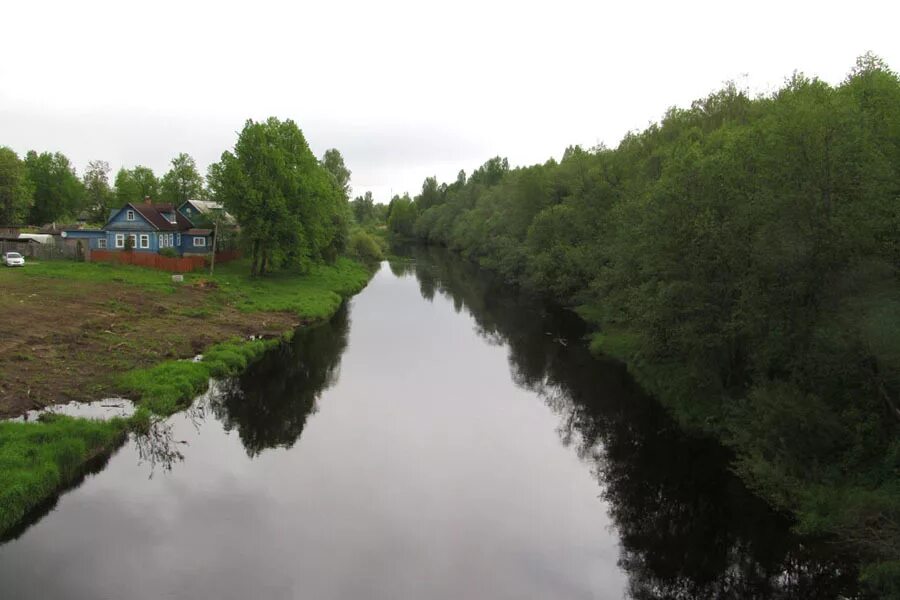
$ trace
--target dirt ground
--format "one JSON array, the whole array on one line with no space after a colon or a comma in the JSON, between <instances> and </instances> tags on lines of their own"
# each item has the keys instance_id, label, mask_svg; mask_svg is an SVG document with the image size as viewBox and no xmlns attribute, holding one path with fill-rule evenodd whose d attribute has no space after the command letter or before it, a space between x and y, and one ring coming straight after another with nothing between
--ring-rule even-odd
<instances>
[{"instance_id":1,"label":"dirt ground","mask_svg":"<svg viewBox=\"0 0 900 600\"><path fill-rule=\"evenodd\" d=\"M243 313L221 302L214 290L183 287L172 293L159 293L131 285L39 278L4 279L0 295L0 418L16 416L28 410L58 403L96 400L116 394L115 379L120 373L138 367L149 366L168 359L188 358L202 352L207 345L237 336L278 335L299 324L297 315L286 313Z\"/></svg>"}]
</instances>

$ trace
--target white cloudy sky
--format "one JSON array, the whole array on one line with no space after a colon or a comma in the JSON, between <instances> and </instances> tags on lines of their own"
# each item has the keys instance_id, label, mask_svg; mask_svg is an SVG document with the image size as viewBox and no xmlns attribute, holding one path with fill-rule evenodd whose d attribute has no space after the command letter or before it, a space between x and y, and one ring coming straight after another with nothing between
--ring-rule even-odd
<instances>
[{"instance_id":1,"label":"white cloudy sky","mask_svg":"<svg viewBox=\"0 0 900 600\"><path fill-rule=\"evenodd\" d=\"M63 151L80 170L90 159L105 159L114 167L147 164L161 176L171 158L182 150L194 156L203 170L233 143L245 119L272 116L297 120L317 156L330 147L339 147L353 173L354 194L370 190L383 202L391 192L417 191L426 175L451 180L460 168L470 171L492 155L504 155L515 165L542 162L571 144L615 146L626 131L646 126L672 105L683 106L732 79L758 93L774 89L796 69L834 83L841 81L858 55L870 49L900 70L897 2L793 2L789 0L746 2L590 2L558 0L552 2L428 1L295 2L81 1L4 0L0 14L0 142L23 154L27 149Z\"/></svg>"}]
</instances>

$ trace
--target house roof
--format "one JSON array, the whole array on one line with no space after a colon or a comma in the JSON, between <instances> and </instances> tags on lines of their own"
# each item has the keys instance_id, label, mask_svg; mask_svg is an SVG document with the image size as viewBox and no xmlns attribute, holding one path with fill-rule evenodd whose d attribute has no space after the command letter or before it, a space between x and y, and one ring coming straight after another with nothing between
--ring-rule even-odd
<instances>
[{"instance_id":1,"label":"house roof","mask_svg":"<svg viewBox=\"0 0 900 600\"><path fill-rule=\"evenodd\" d=\"M41 244L50 243L54 242L53 235L47 234L21 233L19 235L19 240L29 239Z\"/></svg>"},{"instance_id":2,"label":"house roof","mask_svg":"<svg viewBox=\"0 0 900 600\"><path fill-rule=\"evenodd\" d=\"M199 200L195 200L192 199L185 201L191 204L199 211L203 213L209 212L213 210L223 210L224 208L221 204L213 201Z\"/></svg>"},{"instance_id":3,"label":"house roof","mask_svg":"<svg viewBox=\"0 0 900 600\"><path fill-rule=\"evenodd\" d=\"M193 235L204 236L212 234L212 229L192 228L185 232L186 234Z\"/></svg>"},{"instance_id":4,"label":"house roof","mask_svg":"<svg viewBox=\"0 0 900 600\"><path fill-rule=\"evenodd\" d=\"M40 244L37 240L30 238L21 238L17 235L9 234L0 234L0 241L13 242L32 244Z\"/></svg>"},{"instance_id":5,"label":"house roof","mask_svg":"<svg viewBox=\"0 0 900 600\"><path fill-rule=\"evenodd\" d=\"M194 224L171 204L158 204L144 203L138 204L130 203L125 206L130 206L135 210L157 229L165 231L180 231L190 229ZM176 218L176 222L172 223L161 213L174 213Z\"/></svg>"},{"instance_id":6,"label":"house roof","mask_svg":"<svg viewBox=\"0 0 900 600\"><path fill-rule=\"evenodd\" d=\"M80 223L76 223L74 224L48 224L41 227L38 233L54 235L58 235L63 231L67 231L85 229L84 224Z\"/></svg>"},{"instance_id":7,"label":"house roof","mask_svg":"<svg viewBox=\"0 0 900 600\"><path fill-rule=\"evenodd\" d=\"M215 217L214 211L221 211L222 219L227 223L234 223L235 221L233 216L225 210L223 205L217 202L204 200L198 200L188 199L181 206L188 203L195 207L201 214L211 218Z\"/></svg>"}]
</instances>

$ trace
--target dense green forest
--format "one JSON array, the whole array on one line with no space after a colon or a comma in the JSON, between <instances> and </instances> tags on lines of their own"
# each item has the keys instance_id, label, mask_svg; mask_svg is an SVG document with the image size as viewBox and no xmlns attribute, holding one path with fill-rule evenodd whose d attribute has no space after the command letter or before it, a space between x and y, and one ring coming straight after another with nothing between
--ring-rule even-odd
<instances>
[{"instance_id":1,"label":"dense green forest","mask_svg":"<svg viewBox=\"0 0 900 600\"><path fill-rule=\"evenodd\" d=\"M866 54L838 86L796 73L775 93L754 98L731 85L685 108L671 108L659 123L625 137L616 149L568 147L560 161L513 169L504 158L492 158L468 177L463 171L451 184L427 178L419 195L393 199L386 216L392 234L445 245L514 282L575 307L597 327L592 349L624 359L643 385L664 402L683 425L719 436L734 449L736 470L773 504L796 513L800 531L835 533L867 562L864 579L884 592L900 594L900 224L900 79L880 59Z\"/></svg>"}]
</instances>

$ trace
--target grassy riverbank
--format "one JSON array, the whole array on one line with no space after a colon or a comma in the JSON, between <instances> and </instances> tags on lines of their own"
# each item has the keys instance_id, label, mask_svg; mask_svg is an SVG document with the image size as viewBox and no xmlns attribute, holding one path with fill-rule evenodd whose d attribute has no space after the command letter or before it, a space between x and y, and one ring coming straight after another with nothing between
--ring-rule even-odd
<instances>
[{"instance_id":1,"label":"grassy riverbank","mask_svg":"<svg viewBox=\"0 0 900 600\"><path fill-rule=\"evenodd\" d=\"M138 410L132 418L100 422L58 416L30 423L0 422L0 534L13 525L29 510L72 480L87 461L116 447L128 429L144 429L153 418L174 413L206 388L209 378L237 374L267 350L291 335L296 326L326 319L339 308L343 300L366 286L372 270L350 259L339 259L335 264L315 266L306 274L279 273L255 280L246 276L246 265L235 263L221 266L215 276L190 274L181 285L173 283L169 274L128 266L59 262L34 263L22 270L0 270L0 285L7 291L2 300L12 314L18 309L13 325L19 332L0 355L0 405L7 416L59 401L98 399L102 395L121 394L138 399ZM39 390L42 395L32 399L31 389ZM52 307L66 311L64 320ZM21 368L36 363L40 369ZM199 353L203 359L190 360Z\"/></svg>"},{"instance_id":2,"label":"grassy riverbank","mask_svg":"<svg viewBox=\"0 0 900 600\"><path fill-rule=\"evenodd\" d=\"M122 440L127 428L127 422L121 418L101 422L59 416L39 422L0 422L0 535L21 520L28 511L76 478L85 463L103 453L108 452Z\"/></svg>"}]
</instances>

